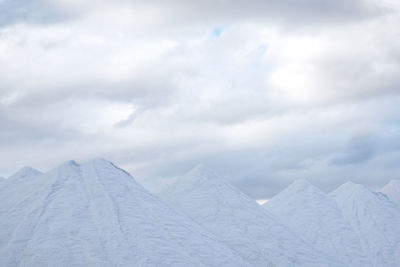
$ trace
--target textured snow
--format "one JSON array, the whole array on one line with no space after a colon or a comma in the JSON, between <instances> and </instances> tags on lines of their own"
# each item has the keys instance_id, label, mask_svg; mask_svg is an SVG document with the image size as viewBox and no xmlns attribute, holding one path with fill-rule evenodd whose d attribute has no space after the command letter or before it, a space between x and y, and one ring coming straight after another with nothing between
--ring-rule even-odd
<instances>
[{"instance_id":1,"label":"textured snow","mask_svg":"<svg viewBox=\"0 0 400 267\"><path fill-rule=\"evenodd\" d=\"M284 226L273 218L271 214L262 207L212 172L200 165L178 180L178 182L159 194L170 203L181 210L204 227L216 235L244 258L256 266L345 266L338 262L327 259L292 233Z\"/></svg>"},{"instance_id":2,"label":"textured snow","mask_svg":"<svg viewBox=\"0 0 400 267\"><path fill-rule=\"evenodd\" d=\"M331 194L336 200L343 215L360 237L361 243L363 248L373 265L381 267L390 266L400 266L400 211L398 207L389 200L386 195L369 190L365 186L348 182L340 187Z\"/></svg>"},{"instance_id":3,"label":"textured snow","mask_svg":"<svg viewBox=\"0 0 400 267\"><path fill-rule=\"evenodd\" d=\"M217 241L215 237L185 216L172 210L169 206L148 192L127 173L104 160L97 159L85 164L79 165L72 160L47 173L38 175L28 168L0 184L0 266L177 266L250 266L246 262L226 246Z\"/></svg>"},{"instance_id":4,"label":"textured snow","mask_svg":"<svg viewBox=\"0 0 400 267\"><path fill-rule=\"evenodd\" d=\"M380 190L382 193L386 194L391 201L398 205L400 205L400 180L396 179L398 180L392 180L387 184Z\"/></svg>"},{"instance_id":5,"label":"textured snow","mask_svg":"<svg viewBox=\"0 0 400 267\"><path fill-rule=\"evenodd\" d=\"M38 176L42 174L41 172L29 166L25 166L8 178L13 179L22 179L30 177L34 177Z\"/></svg>"},{"instance_id":6,"label":"textured snow","mask_svg":"<svg viewBox=\"0 0 400 267\"><path fill-rule=\"evenodd\" d=\"M268 201L263 206L298 235L305 240L311 243L323 253L332 257L339 259L347 266L371 266L369 261L362 251L360 241L358 236L344 218L334 199L322 191L305 180L299 179Z\"/></svg>"}]
</instances>

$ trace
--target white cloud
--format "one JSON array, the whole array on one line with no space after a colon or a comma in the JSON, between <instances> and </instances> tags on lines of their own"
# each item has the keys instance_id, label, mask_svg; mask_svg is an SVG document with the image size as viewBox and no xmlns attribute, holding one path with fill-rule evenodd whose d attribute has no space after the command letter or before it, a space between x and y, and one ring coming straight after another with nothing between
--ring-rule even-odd
<instances>
[{"instance_id":1,"label":"white cloud","mask_svg":"<svg viewBox=\"0 0 400 267\"><path fill-rule=\"evenodd\" d=\"M253 5L241 0L227 6L225 2L137 1L84 1L59 0L52 8L62 6L72 16L38 21L21 17L9 19L0 26L0 153L0 173L12 172L21 165L31 164L43 170L72 157L78 160L98 156L107 157L145 179L154 178L159 184L201 162L211 165L254 197L268 197L289 180L300 177L318 180L324 188L332 188L343 180L333 177L348 170L348 176L364 173L352 166L364 163L363 170L384 168L397 157L395 141L399 134L397 115L400 56L398 21L400 16L394 3L356 1L346 2L309 1L297 10L291 1L253 1ZM373 151L364 162L366 147L352 148L348 141L365 134L374 136ZM374 184L380 176L371 172L367 181ZM46 14L46 2L36 1L37 8L45 6L39 13ZM400 171L394 168L388 173L395 175ZM333 164L335 158L343 164Z\"/></svg>"}]
</instances>

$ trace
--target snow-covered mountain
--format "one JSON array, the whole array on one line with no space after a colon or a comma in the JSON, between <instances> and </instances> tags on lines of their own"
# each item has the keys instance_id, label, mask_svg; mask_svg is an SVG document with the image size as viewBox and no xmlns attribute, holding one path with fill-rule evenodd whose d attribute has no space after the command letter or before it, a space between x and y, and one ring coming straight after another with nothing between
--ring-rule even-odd
<instances>
[{"instance_id":1,"label":"snow-covered mountain","mask_svg":"<svg viewBox=\"0 0 400 267\"><path fill-rule=\"evenodd\" d=\"M19 170L11 176L10 175L9 179L22 179L31 177L35 177L40 175L43 174L39 171L29 166L25 166Z\"/></svg>"},{"instance_id":2,"label":"snow-covered mountain","mask_svg":"<svg viewBox=\"0 0 400 267\"><path fill-rule=\"evenodd\" d=\"M166 204L140 186L129 174L105 160L97 159L85 164L79 165L72 161L63 164L50 172L39 175L27 169L1 183L0 188L0 266L172 266L251 266L226 246L218 241L214 236L185 216L173 210Z\"/></svg>"},{"instance_id":3,"label":"snow-covered mountain","mask_svg":"<svg viewBox=\"0 0 400 267\"><path fill-rule=\"evenodd\" d=\"M341 260L345 266L357 266L362 267L371 265L368 259L362 251L359 238L344 218L334 199L304 179L299 179L268 201L263 206L282 222L303 239L311 243L323 253L330 256Z\"/></svg>"},{"instance_id":4,"label":"snow-covered mountain","mask_svg":"<svg viewBox=\"0 0 400 267\"><path fill-rule=\"evenodd\" d=\"M378 267L400 266L400 209L393 203L384 194L371 191L362 185L349 182L340 187L331 194L336 200L343 215L359 236L363 248L373 265Z\"/></svg>"},{"instance_id":5,"label":"snow-covered mountain","mask_svg":"<svg viewBox=\"0 0 400 267\"><path fill-rule=\"evenodd\" d=\"M380 191L388 196L390 200L398 205L400 205L400 180L396 179L397 180L392 180L381 189Z\"/></svg>"},{"instance_id":6,"label":"snow-covered mountain","mask_svg":"<svg viewBox=\"0 0 400 267\"><path fill-rule=\"evenodd\" d=\"M280 223L264 208L219 177L213 172L202 166L198 166L187 174L179 178L176 183L162 192L160 196L185 213L201 225L219 237L221 241L227 244L244 258L255 266L345 266L339 262L327 259L296 236Z\"/></svg>"}]
</instances>

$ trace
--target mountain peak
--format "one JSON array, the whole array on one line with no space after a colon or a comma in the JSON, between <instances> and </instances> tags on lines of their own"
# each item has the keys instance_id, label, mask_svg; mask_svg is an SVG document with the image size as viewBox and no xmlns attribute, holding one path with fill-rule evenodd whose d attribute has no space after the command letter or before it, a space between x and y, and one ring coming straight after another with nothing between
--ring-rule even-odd
<instances>
[{"instance_id":1,"label":"mountain peak","mask_svg":"<svg viewBox=\"0 0 400 267\"><path fill-rule=\"evenodd\" d=\"M321 195L321 194L325 194L325 193L305 179L297 179L293 182L287 187L282 191L275 196L271 200L277 199L290 197L296 195L297 195L301 192Z\"/></svg>"},{"instance_id":2,"label":"mountain peak","mask_svg":"<svg viewBox=\"0 0 400 267\"><path fill-rule=\"evenodd\" d=\"M182 214L175 211L126 175L112 163L103 159L95 159L79 165L74 161L68 161L42 176L30 180L27 187L26 181L15 179L13 184L9 183L7 188L2 185L0 189L0 210L2 211L0 223L0 240L4 241L0 246L0 266L40 266L45 262L52 266L215 266L247 266L249 265L224 244L220 242L210 233ZM31 253L24 253L27 247L31 248Z\"/></svg>"},{"instance_id":3,"label":"mountain peak","mask_svg":"<svg viewBox=\"0 0 400 267\"><path fill-rule=\"evenodd\" d=\"M392 180L383 187L380 191L386 195L387 195L390 200L395 203L400 205L400 181L399 179L395 179L393 180Z\"/></svg>"},{"instance_id":4,"label":"mountain peak","mask_svg":"<svg viewBox=\"0 0 400 267\"><path fill-rule=\"evenodd\" d=\"M224 241L236 252L255 266L324 266L328 266L312 248L307 246L301 239L294 235L265 209L258 204L213 171L202 165L198 165L169 188L161 192L161 197L175 207ZM311 257L321 264L310 264ZM336 266L333 262L330 266Z\"/></svg>"},{"instance_id":5,"label":"mountain peak","mask_svg":"<svg viewBox=\"0 0 400 267\"><path fill-rule=\"evenodd\" d=\"M189 176L197 178L202 177L200 178L212 179L216 179L220 178L218 174L214 171L203 164L199 164L196 166L188 172L185 176Z\"/></svg>"},{"instance_id":6,"label":"mountain peak","mask_svg":"<svg viewBox=\"0 0 400 267\"><path fill-rule=\"evenodd\" d=\"M361 253L361 245L356 234L355 234L342 215L334 199L321 190L304 179L298 179L263 205L271 213L282 222L284 222L290 229L304 240L306 240L318 247L321 251L332 258L341 259L346 266L369 266L366 256Z\"/></svg>"},{"instance_id":7,"label":"mountain peak","mask_svg":"<svg viewBox=\"0 0 400 267\"><path fill-rule=\"evenodd\" d=\"M19 170L11 176L9 177L12 178L19 178L31 176L37 176L42 174L41 172L29 166L25 166Z\"/></svg>"},{"instance_id":8,"label":"mountain peak","mask_svg":"<svg viewBox=\"0 0 400 267\"><path fill-rule=\"evenodd\" d=\"M340 186L330 194L333 195L348 195L356 193L367 194L369 194L373 192L364 186L365 185L355 183L351 181L349 181Z\"/></svg>"},{"instance_id":9,"label":"mountain peak","mask_svg":"<svg viewBox=\"0 0 400 267\"><path fill-rule=\"evenodd\" d=\"M72 160L68 160L59 165L56 169L56 170L61 171L75 171L80 168L80 166L76 161Z\"/></svg>"},{"instance_id":10,"label":"mountain peak","mask_svg":"<svg viewBox=\"0 0 400 267\"><path fill-rule=\"evenodd\" d=\"M60 165L63 166L69 166L76 167L80 165L74 160L69 160Z\"/></svg>"},{"instance_id":11,"label":"mountain peak","mask_svg":"<svg viewBox=\"0 0 400 267\"><path fill-rule=\"evenodd\" d=\"M400 211L396 205L385 195L371 190L362 185L349 182L342 185L331 194L335 199L343 215L360 237L363 247L367 249L366 253L369 257L374 266L399 266L400 253L397 245L400 244L400 231L398 226L400 223Z\"/></svg>"},{"instance_id":12,"label":"mountain peak","mask_svg":"<svg viewBox=\"0 0 400 267\"><path fill-rule=\"evenodd\" d=\"M393 187L399 187L400 189L400 179L393 179L389 181L384 187L391 187L395 186Z\"/></svg>"},{"instance_id":13,"label":"mountain peak","mask_svg":"<svg viewBox=\"0 0 400 267\"><path fill-rule=\"evenodd\" d=\"M314 188L314 187L308 180L301 178L300 179L296 179L290 186L289 184L289 188L303 189Z\"/></svg>"},{"instance_id":14,"label":"mountain peak","mask_svg":"<svg viewBox=\"0 0 400 267\"><path fill-rule=\"evenodd\" d=\"M112 162L104 158L98 157L96 157L92 159L91 162L91 163L96 164L107 165L112 164Z\"/></svg>"}]
</instances>

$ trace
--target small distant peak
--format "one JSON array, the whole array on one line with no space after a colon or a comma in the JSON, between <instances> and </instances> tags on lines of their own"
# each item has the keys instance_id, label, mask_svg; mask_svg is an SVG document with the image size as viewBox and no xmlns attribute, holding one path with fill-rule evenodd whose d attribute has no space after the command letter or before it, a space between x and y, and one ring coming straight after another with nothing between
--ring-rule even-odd
<instances>
[{"instance_id":1,"label":"small distant peak","mask_svg":"<svg viewBox=\"0 0 400 267\"><path fill-rule=\"evenodd\" d=\"M347 188L357 190L364 189L364 186L360 184L355 183L351 181L349 181L345 183L340 187Z\"/></svg>"},{"instance_id":2,"label":"small distant peak","mask_svg":"<svg viewBox=\"0 0 400 267\"><path fill-rule=\"evenodd\" d=\"M31 176L37 176L42 174L43 173L29 166L26 166L22 168L10 177L11 178L19 178Z\"/></svg>"},{"instance_id":3,"label":"small distant peak","mask_svg":"<svg viewBox=\"0 0 400 267\"><path fill-rule=\"evenodd\" d=\"M61 170L75 170L79 168L80 166L76 161L72 160L69 160L59 165L56 169Z\"/></svg>"},{"instance_id":4,"label":"small distant peak","mask_svg":"<svg viewBox=\"0 0 400 267\"><path fill-rule=\"evenodd\" d=\"M369 193L373 192L371 191L367 188L364 185L355 183L351 181L349 181L340 186L330 194L333 195L348 195L356 193Z\"/></svg>"},{"instance_id":5,"label":"small distant peak","mask_svg":"<svg viewBox=\"0 0 400 267\"><path fill-rule=\"evenodd\" d=\"M293 194L293 192L297 192L301 191L310 193L315 194L321 194L325 195L325 193L320 189L309 182L308 180L302 178L296 180L291 184L283 191L288 192L291 194Z\"/></svg>"},{"instance_id":6,"label":"small distant peak","mask_svg":"<svg viewBox=\"0 0 400 267\"><path fill-rule=\"evenodd\" d=\"M200 185L214 185L226 183L224 180L220 179L218 175L212 170L207 167L203 164L199 164L192 169L188 172L178 178L175 183L168 187L166 191L177 190L183 190L196 188Z\"/></svg>"},{"instance_id":7,"label":"small distant peak","mask_svg":"<svg viewBox=\"0 0 400 267\"><path fill-rule=\"evenodd\" d=\"M77 161L72 160L69 160L65 162L60 166L69 166L76 167L80 165L76 162Z\"/></svg>"},{"instance_id":8,"label":"small distant peak","mask_svg":"<svg viewBox=\"0 0 400 267\"><path fill-rule=\"evenodd\" d=\"M299 197L305 197L309 198L310 197L312 198L316 196L326 196L326 193L325 193L305 179L297 179L284 189L272 198L270 202L267 202L265 206L275 205L275 203L280 203L282 200L295 199Z\"/></svg>"},{"instance_id":9,"label":"small distant peak","mask_svg":"<svg viewBox=\"0 0 400 267\"><path fill-rule=\"evenodd\" d=\"M400 179L392 179L392 180L388 182L385 186L386 187L400 187Z\"/></svg>"},{"instance_id":10,"label":"small distant peak","mask_svg":"<svg viewBox=\"0 0 400 267\"><path fill-rule=\"evenodd\" d=\"M306 188L313 187L313 186L308 180L301 178L300 179L296 179L289 187L298 188Z\"/></svg>"},{"instance_id":11,"label":"small distant peak","mask_svg":"<svg viewBox=\"0 0 400 267\"><path fill-rule=\"evenodd\" d=\"M188 172L185 176L187 176L210 179L218 179L219 177L219 175L214 171L203 164L199 164L196 166Z\"/></svg>"}]
</instances>

